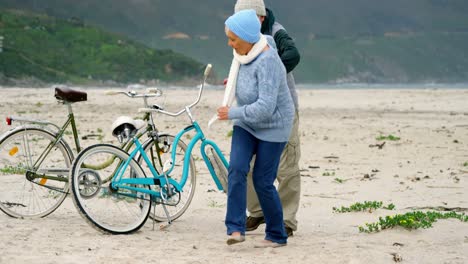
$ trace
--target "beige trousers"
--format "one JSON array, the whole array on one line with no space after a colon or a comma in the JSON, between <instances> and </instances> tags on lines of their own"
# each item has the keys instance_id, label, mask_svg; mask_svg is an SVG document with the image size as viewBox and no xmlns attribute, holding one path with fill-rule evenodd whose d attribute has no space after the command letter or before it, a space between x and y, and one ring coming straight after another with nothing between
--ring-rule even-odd
<instances>
[{"instance_id":1,"label":"beige trousers","mask_svg":"<svg viewBox=\"0 0 468 264\"><path fill-rule=\"evenodd\" d=\"M299 207L301 183L300 175L299 162L301 154L300 148L299 125L299 116L297 110L289 140L285 147L281 156L277 177L278 185L278 191L283 209L283 216L285 224L294 230L297 230L297 223L296 214ZM255 159L253 159L250 167L251 169L247 178L247 206L250 216L257 217L263 216L261 208L253 185L252 176L252 170Z\"/></svg>"}]
</instances>

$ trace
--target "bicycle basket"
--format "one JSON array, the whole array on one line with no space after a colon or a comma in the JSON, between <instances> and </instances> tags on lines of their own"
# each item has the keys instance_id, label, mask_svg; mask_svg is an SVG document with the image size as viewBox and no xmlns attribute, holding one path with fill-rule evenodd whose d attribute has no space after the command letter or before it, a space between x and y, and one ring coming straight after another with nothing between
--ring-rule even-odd
<instances>
[{"instance_id":1,"label":"bicycle basket","mask_svg":"<svg viewBox=\"0 0 468 264\"><path fill-rule=\"evenodd\" d=\"M209 146L208 147L206 153L210 163L214 170L214 172L220 182L224 192L227 193L228 191L227 183L228 175L228 171L221 158L218 154L214 149L213 147Z\"/></svg>"}]
</instances>

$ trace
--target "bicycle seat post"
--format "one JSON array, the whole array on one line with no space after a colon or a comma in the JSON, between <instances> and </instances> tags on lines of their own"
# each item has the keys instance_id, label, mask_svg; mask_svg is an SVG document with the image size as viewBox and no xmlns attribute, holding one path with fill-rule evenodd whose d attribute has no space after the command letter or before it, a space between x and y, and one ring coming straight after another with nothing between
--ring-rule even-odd
<instances>
[{"instance_id":1,"label":"bicycle seat post","mask_svg":"<svg viewBox=\"0 0 468 264\"><path fill-rule=\"evenodd\" d=\"M63 102L66 106L68 110L68 114L71 115L73 115L73 111L72 108L71 103L65 102Z\"/></svg>"},{"instance_id":2,"label":"bicycle seat post","mask_svg":"<svg viewBox=\"0 0 468 264\"><path fill-rule=\"evenodd\" d=\"M66 105L68 112L68 120L70 123L74 140L77 151L79 152L81 151L81 147L78 135L78 131L76 125L74 117L74 115L71 104L73 103L65 100L60 100L58 101L65 105Z\"/></svg>"}]
</instances>

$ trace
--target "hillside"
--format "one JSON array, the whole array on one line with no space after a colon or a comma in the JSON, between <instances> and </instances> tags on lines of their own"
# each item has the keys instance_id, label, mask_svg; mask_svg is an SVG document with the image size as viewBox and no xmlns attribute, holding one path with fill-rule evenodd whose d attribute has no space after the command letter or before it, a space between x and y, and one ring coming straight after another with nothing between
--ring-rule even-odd
<instances>
[{"instance_id":1,"label":"hillside","mask_svg":"<svg viewBox=\"0 0 468 264\"><path fill-rule=\"evenodd\" d=\"M301 61L301 66L297 68L297 75L302 76L308 74L313 77L313 81L319 83L326 82L347 83L468 83L468 33L444 33L432 32L423 34L415 34L389 35L377 37L361 37L334 39L317 39L308 43L302 49L302 55L309 59Z\"/></svg>"},{"instance_id":2,"label":"hillside","mask_svg":"<svg viewBox=\"0 0 468 264\"><path fill-rule=\"evenodd\" d=\"M86 25L79 19L62 20L42 15L37 15L22 11L8 11L2 10L0 14L0 35L4 37L3 46L3 51L0 55L0 84L7 84L19 80L29 79L31 83L50 82L67 82L79 84L122 83L169 81L181 81L199 76L204 66L194 60L169 50L156 50L138 43L122 35L110 34L98 28Z\"/></svg>"},{"instance_id":3,"label":"hillside","mask_svg":"<svg viewBox=\"0 0 468 264\"><path fill-rule=\"evenodd\" d=\"M266 4L274 10L279 22L283 24L294 38L302 54L301 62L296 71L296 79L300 82L340 82L344 80L360 82L467 82L468 56L465 48L468 44L466 35L468 31L468 1L464 0L303 0L265 0ZM0 0L0 7L17 8L32 10L65 19L74 17L107 30L123 34L157 49L172 49L204 62L212 62L220 76L227 74L230 57L230 50L226 45L223 27L223 23L226 17L232 14L235 1L201 0L197 1L125 0L78 1L68 0L57 1L53 0Z\"/></svg>"}]
</instances>

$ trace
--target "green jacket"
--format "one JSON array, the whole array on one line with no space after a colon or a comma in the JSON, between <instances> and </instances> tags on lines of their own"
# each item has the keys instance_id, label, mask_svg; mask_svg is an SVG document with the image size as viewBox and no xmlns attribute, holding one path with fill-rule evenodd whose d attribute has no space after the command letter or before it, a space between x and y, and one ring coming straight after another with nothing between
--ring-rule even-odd
<instances>
[{"instance_id":1,"label":"green jacket","mask_svg":"<svg viewBox=\"0 0 468 264\"><path fill-rule=\"evenodd\" d=\"M300 60L300 55L298 50L293 40L287 33L283 26L276 21L272 11L266 8L267 14L262 24L261 30L262 34L272 36L275 42L277 50L282 62L286 68L287 76L287 82L290 93L293 100L296 111L298 111L299 107L298 102L298 95L296 90L294 77L292 71L298 64Z\"/></svg>"},{"instance_id":2,"label":"green jacket","mask_svg":"<svg viewBox=\"0 0 468 264\"><path fill-rule=\"evenodd\" d=\"M297 49L293 39L290 37L282 25L275 21L275 18L273 13L270 9L266 8L267 14L263 23L261 29L262 34L269 35L273 36L278 50L278 53L288 73L292 71L298 64L300 60L300 55L298 49Z\"/></svg>"}]
</instances>

